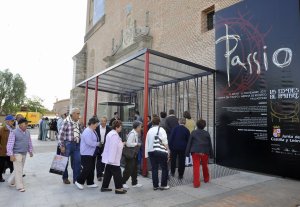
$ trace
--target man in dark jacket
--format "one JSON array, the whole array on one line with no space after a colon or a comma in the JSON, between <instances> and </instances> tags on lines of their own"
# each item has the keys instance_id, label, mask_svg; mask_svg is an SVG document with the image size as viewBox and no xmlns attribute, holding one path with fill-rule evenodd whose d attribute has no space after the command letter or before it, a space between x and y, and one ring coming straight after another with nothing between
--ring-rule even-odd
<instances>
[{"instance_id":1,"label":"man in dark jacket","mask_svg":"<svg viewBox=\"0 0 300 207\"><path fill-rule=\"evenodd\" d=\"M108 125L107 127L107 119L106 117L102 117L100 121L100 125L97 126L96 131L97 134L100 142L101 142L101 147L97 147L96 155L97 157L96 161L96 165L97 177L98 181L102 181L105 165L102 161L102 154L104 147L106 139L106 135L111 131L111 129Z\"/></svg>"},{"instance_id":2,"label":"man in dark jacket","mask_svg":"<svg viewBox=\"0 0 300 207\"><path fill-rule=\"evenodd\" d=\"M186 150L186 156L189 156L189 153L192 153L193 164L194 186L196 188L200 187L200 177L199 175L200 161L203 169L204 182L209 182L210 179L209 174L208 163L209 157L213 158L213 153L212 144L210 136L210 134L206 131L204 129L206 126L206 121L201 119L197 121L196 126L197 124L197 130L195 130L191 133Z\"/></svg>"},{"instance_id":3,"label":"man in dark jacket","mask_svg":"<svg viewBox=\"0 0 300 207\"><path fill-rule=\"evenodd\" d=\"M179 125L174 128L173 129L170 136L169 146L171 151L171 175L173 176L175 175L176 165L177 155L178 157L178 169L179 179L182 179L183 177L184 172L185 168L185 152L187 144L189 139L190 133L188 129L185 126L186 121L185 118L180 118L179 121Z\"/></svg>"},{"instance_id":4,"label":"man in dark jacket","mask_svg":"<svg viewBox=\"0 0 300 207\"><path fill-rule=\"evenodd\" d=\"M172 109L170 109L169 112L169 116L166 118L165 123L165 129L168 137L168 141L169 141L171 132L173 128L176 128L174 127L178 126L178 120L175 115L175 111Z\"/></svg>"},{"instance_id":5,"label":"man in dark jacket","mask_svg":"<svg viewBox=\"0 0 300 207\"><path fill-rule=\"evenodd\" d=\"M5 126L1 126L0 129L0 182L5 182L5 181L2 176L2 173L5 173L6 167L5 169L5 164L7 164L10 169L10 173L12 173L14 168L13 167L13 162L10 161L10 157L6 155L7 151L7 144L10 132L14 129L14 120L15 120L14 116L10 115L7 115L5 118Z\"/></svg>"},{"instance_id":6,"label":"man in dark jacket","mask_svg":"<svg viewBox=\"0 0 300 207\"><path fill-rule=\"evenodd\" d=\"M120 120L118 113L119 112L114 112L114 117L110 120L109 125L111 128L113 121L118 120Z\"/></svg>"}]
</instances>

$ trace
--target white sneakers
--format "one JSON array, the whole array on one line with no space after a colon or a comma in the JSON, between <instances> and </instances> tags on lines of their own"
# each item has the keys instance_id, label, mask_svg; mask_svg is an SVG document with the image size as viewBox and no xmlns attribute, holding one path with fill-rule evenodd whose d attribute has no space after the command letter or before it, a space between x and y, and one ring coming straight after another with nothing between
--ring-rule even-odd
<instances>
[{"instance_id":1,"label":"white sneakers","mask_svg":"<svg viewBox=\"0 0 300 207\"><path fill-rule=\"evenodd\" d=\"M84 189L83 185L82 185L76 181L75 184L76 185L78 189L83 190Z\"/></svg>"},{"instance_id":2,"label":"white sneakers","mask_svg":"<svg viewBox=\"0 0 300 207\"><path fill-rule=\"evenodd\" d=\"M75 184L79 190L83 190L83 185L82 185L76 181ZM98 188L98 185L97 184L93 184L91 185L87 185L88 188Z\"/></svg>"},{"instance_id":3,"label":"white sneakers","mask_svg":"<svg viewBox=\"0 0 300 207\"><path fill-rule=\"evenodd\" d=\"M91 185L87 185L88 188L97 188L99 186L97 184L93 184Z\"/></svg>"},{"instance_id":4,"label":"white sneakers","mask_svg":"<svg viewBox=\"0 0 300 207\"><path fill-rule=\"evenodd\" d=\"M84 189L83 185L82 185L76 181L75 184L76 185L78 189L83 190ZM99 186L97 184L93 184L91 185L87 185L88 188L96 188Z\"/></svg>"},{"instance_id":5,"label":"white sneakers","mask_svg":"<svg viewBox=\"0 0 300 207\"><path fill-rule=\"evenodd\" d=\"M132 185L133 188L138 188L144 186L141 184L135 184L137 185Z\"/></svg>"},{"instance_id":6,"label":"white sneakers","mask_svg":"<svg viewBox=\"0 0 300 207\"><path fill-rule=\"evenodd\" d=\"M170 189L170 186L166 185L168 186L161 186L160 189L162 190L166 190Z\"/></svg>"},{"instance_id":7,"label":"white sneakers","mask_svg":"<svg viewBox=\"0 0 300 207\"><path fill-rule=\"evenodd\" d=\"M144 186L141 184L135 184L137 185L132 185L133 188L138 188ZM125 189L129 189L129 186L127 184L123 184L123 188Z\"/></svg>"},{"instance_id":8,"label":"white sneakers","mask_svg":"<svg viewBox=\"0 0 300 207\"><path fill-rule=\"evenodd\" d=\"M123 184L123 188L125 189L129 189L129 186L127 184Z\"/></svg>"}]
</instances>

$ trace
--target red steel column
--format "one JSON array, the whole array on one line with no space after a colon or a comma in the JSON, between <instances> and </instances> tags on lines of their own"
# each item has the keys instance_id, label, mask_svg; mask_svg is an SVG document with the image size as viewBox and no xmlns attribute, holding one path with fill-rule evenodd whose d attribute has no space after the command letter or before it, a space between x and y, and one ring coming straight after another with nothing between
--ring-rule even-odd
<instances>
[{"instance_id":1,"label":"red steel column","mask_svg":"<svg viewBox=\"0 0 300 207\"><path fill-rule=\"evenodd\" d=\"M87 113L87 109L88 95L88 81L86 82L85 91L85 98L84 113L84 118L83 123L84 121L84 127L86 127L86 123Z\"/></svg>"},{"instance_id":2,"label":"red steel column","mask_svg":"<svg viewBox=\"0 0 300 207\"><path fill-rule=\"evenodd\" d=\"M98 80L99 76L96 76L95 92L94 109L94 115L97 115L97 106L98 92Z\"/></svg>"},{"instance_id":3,"label":"red steel column","mask_svg":"<svg viewBox=\"0 0 300 207\"><path fill-rule=\"evenodd\" d=\"M149 82L149 53L150 52L146 51L145 56L145 62L144 79L144 121L143 126L144 124L143 138L144 142L144 146L143 167L142 172L143 176L147 176L147 170L148 172L147 164L147 160L145 157L145 149L146 137L148 129L147 121L148 111L148 102Z\"/></svg>"}]
</instances>

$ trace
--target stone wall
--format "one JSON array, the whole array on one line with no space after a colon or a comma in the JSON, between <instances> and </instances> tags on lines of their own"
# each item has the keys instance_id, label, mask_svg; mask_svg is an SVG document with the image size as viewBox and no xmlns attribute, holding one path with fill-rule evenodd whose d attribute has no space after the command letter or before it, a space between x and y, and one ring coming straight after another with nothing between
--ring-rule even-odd
<instances>
[{"instance_id":1,"label":"stone wall","mask_svg":"<svg viewBox=\"0 0 300 207\"><path fill-rule=\"evenodd\" d=\"M229 6L240 1L238 0L207 0L205 1L193 0L116 0L105 1L105 16L101 19L95 25L89 24L89 9L87 15L85 51L81 51L76 58L76 75L75 82L89 77L103 70L107 67L127 57L136 51L144 47L148 47L158 51L182 58L211 68L215 68L215 44L214 29L208 31L205 29L206 21L206 11L212 8L216 11ZM81 89L73 89L72 93L74 97L71 102L72 104L83 105L84 94ZM104 101L113 99L117 99L115 95L109 95L99 91L98 101ZM191 110L195 110L195 95L190 94L190 99L191 105ZM213 99L208 99L209 107L203 104L203 109L211 107ZM204 103L207 96L206 92L200 93ZM209 84L209 93L212 92L213 86ZM93 101L91 101L88 106L93 108ZM88 0L88 10L89 8L90 0ZM214 110L209 110L209 114ZM204 82L203 88L206 87Z\"/></svg>"}]
</instances>

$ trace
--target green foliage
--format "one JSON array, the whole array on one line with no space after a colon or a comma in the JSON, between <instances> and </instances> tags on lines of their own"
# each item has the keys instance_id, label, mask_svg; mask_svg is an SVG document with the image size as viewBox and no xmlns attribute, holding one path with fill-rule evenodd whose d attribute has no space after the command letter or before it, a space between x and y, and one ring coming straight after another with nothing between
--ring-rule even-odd
<instances>
[{"instance_id":1,"label":"green foliage","mask_svg":"<svg viewBox=\"0 0 300 207\"><path fill-rule=\"evenodd\" d=\"M39 97L36 96L32 98L26 98L24 105L27 107L27 111L36 112L41 112L39 113L44 114L50 111L47 110L49 109L46 109L43 105L43 100Z\"/></svg>"},{"instance_id":2,"label":"green foliage","mask_svg":"<svg viewBox=\"0 0 300 207\"><path fill-rule=\"evenodd\" d=\"M1 87L0 94L0 113L8 114L11 113L18 111L24 100L25 96L26 89L26 85L24 81L20 75L18 74L14 75L8 70L10 69L7 69L3 71L0 71L0 89Z\"/></svg>"}]
</instances>

